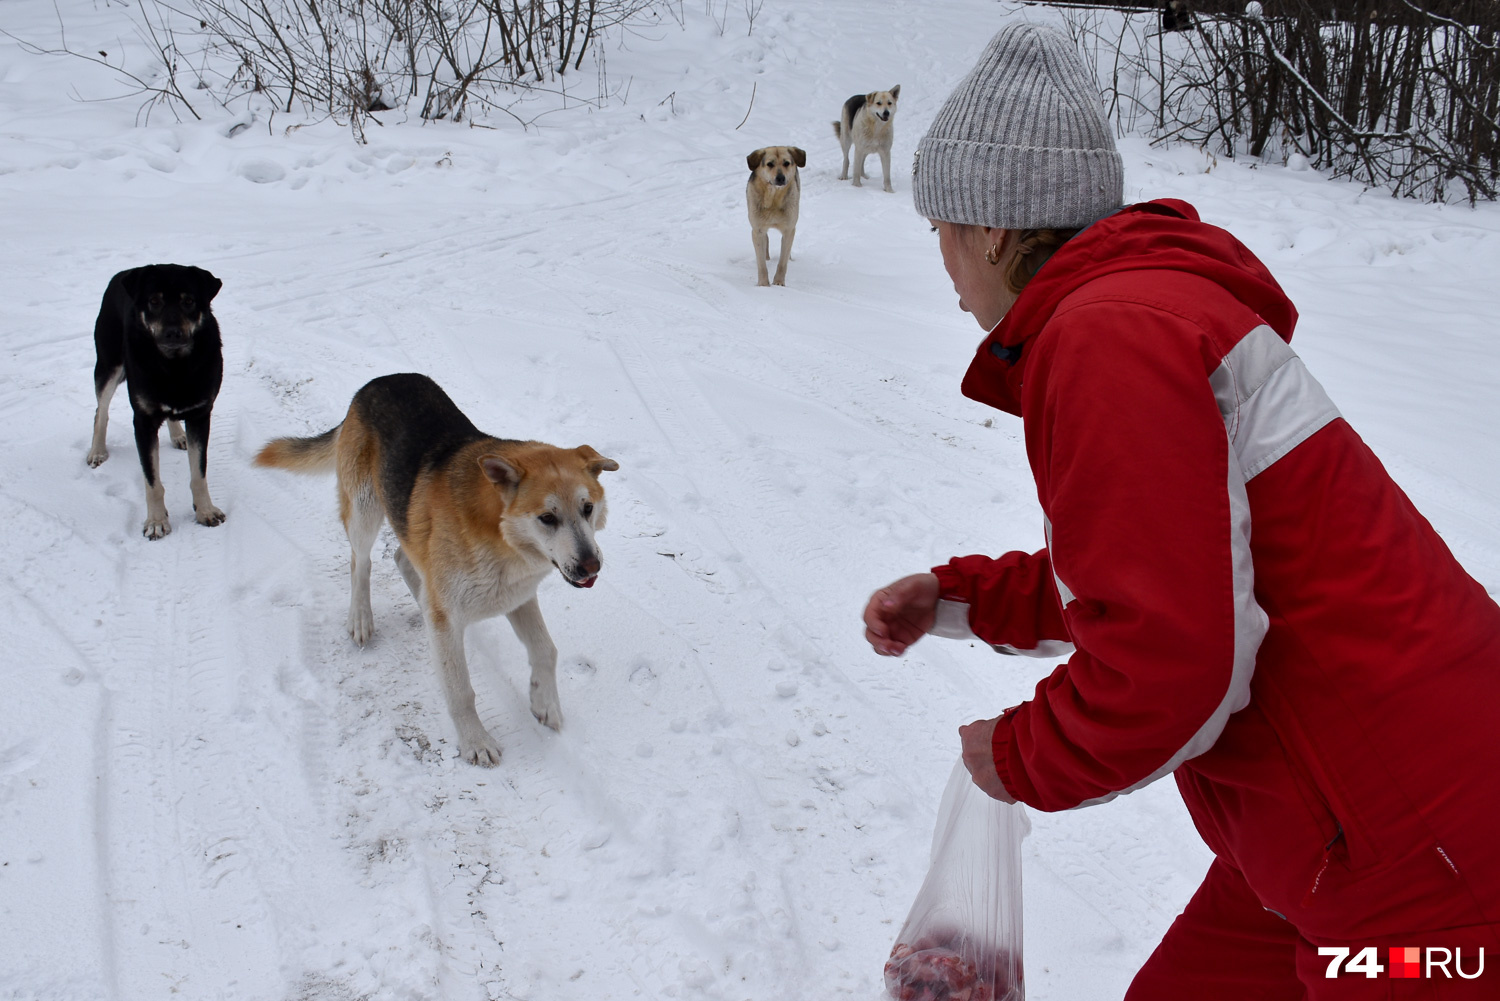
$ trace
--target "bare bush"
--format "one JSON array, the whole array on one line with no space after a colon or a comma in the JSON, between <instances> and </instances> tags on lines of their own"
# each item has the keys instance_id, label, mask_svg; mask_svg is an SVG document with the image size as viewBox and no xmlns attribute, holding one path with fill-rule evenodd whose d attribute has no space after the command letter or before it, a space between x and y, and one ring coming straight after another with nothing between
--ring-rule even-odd
<instances>
[{"instance_id":1,"label":"bare bush","mask_svg":"<svg viewBox=\"0 0 1500 1001\"><path fill-rule=\"evenodd\" d=\"M58 41L56 45L42 44L0 28L0 33L16 42L24 52L37 55L73 57L108 68L130 88L128 96L141 97L142 103L138 115L139 119L148 122L153 110L162 105L174 110L186 110L195 120L202 117L179 84L178 73L184 60L170 12L150 7L143 7L134 22L137 38L148 54L148 66L137 69L129 68L123 56L117 52L113 59L107 50L83 51L73 48L68 39L66 24L58 10Z\"/></svg>"},{"instance_id":2,"label":"bare bush","mask_svg":"<svg viewBox=\"0 0 1500 1001\"><path fill-rule=\"evenodd\" d=\"M279 111L329 115L348 122L359 139L372 112L409 108L426 120L471 118L476 106L508 113L515 92L559 89L568 98L565 77L582 69L584 57L605 32L650 11L660 0L138 0L130 15L151 66L128 72L123 61L105 59L71 48L59 17L60 46L45 46L17 39L32 52L75 56L106 65L145 97L145 114L162 105L201 117L187 93L202 93L202 103L229 106L240 100L259 100ZM602 54L599 61L600 99L604 97Z\"/></svg>"},{"instance_id":3,"label":"bare bush","mask_svg":"<svg viewBox=\"0 0 1500 1001\"><path fill-rule=\"evenodd\" d=\"M1163 31L1163 11L1067 7L1064 20L1099 74L1111 116L1123 132L1142 131L1161 141L1188 141L1220 155L1283 159L1304 155L1313 166L1403 195L1437 201L1495 199L1500 183L1500 6L1487 0L1259 0L1245 10L1226 10L1231 0L1218 0L1216 9L1197 8L1183 30Z\"/></svg>"},{"instance_id":4,"label":"bare bush","mask_svg":"<svg viewBox=\"0 0 1500 1001\"><path fill-rule=\"evenodd\" d=\"M199 19L205 47L233 56L222 90L265 93L287 112L298 106L352 117L411 103L424 119L462 119L470 103L504 87L544 85L582 67L582 57L603 30L623 22L650 6L650 0L240 0L176 0L178 13Z\"/></svg>"}]
</instances>

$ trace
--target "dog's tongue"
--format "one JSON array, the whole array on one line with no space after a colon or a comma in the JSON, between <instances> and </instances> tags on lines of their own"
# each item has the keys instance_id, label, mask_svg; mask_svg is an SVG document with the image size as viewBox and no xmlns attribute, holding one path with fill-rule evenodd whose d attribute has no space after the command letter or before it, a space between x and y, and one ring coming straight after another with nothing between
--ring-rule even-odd
<instances>
[{"instance_id":1,"label":"dog's tongue","mask_svg":"<svg viewBox=\"0 0 1500 1001\"><path fill-rule=\"evenodd\" d=\"M582 581L575 581L565 576L565 580L573 586L577 588L591 588L597 580L597 574Z\"/></svg>"}]
</instances>

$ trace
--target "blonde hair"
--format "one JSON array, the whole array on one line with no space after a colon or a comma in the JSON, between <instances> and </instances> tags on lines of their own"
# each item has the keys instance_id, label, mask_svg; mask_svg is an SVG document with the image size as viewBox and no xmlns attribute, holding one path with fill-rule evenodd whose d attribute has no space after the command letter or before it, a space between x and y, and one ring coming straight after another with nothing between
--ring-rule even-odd
<instances>
[{"instance_id":1,"label":"blonde hair","mask_svg":"<svg viewBox=\"0 0 1500 1001\"><path fill-rule=\"evenodd\" d=\"M1005 279L1006 287L1013 293L1019 295L1029 282L1058 248L1069 239L1076 235L1081 229L1026 229L1010 231L1017 234L1015 246L1006 266Z\"/></svg>"}]
</instances>

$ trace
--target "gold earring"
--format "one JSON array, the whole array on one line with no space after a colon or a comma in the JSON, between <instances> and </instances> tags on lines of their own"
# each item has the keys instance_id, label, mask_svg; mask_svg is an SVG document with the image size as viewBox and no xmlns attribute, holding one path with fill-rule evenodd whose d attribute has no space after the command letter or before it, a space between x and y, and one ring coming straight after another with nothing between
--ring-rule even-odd
<instances>
[{"instance_id":1,"label":"gold earring","mask_svg":"<svg viewBox=\"0 0 1500 1001\"><path fill-rule=\"evenodd\" d=\"M992 265L998 265L1001 259L1001 249L999 243L993 245L985 252L984 257L987 262Z\"/></svg>"}]
</instances>

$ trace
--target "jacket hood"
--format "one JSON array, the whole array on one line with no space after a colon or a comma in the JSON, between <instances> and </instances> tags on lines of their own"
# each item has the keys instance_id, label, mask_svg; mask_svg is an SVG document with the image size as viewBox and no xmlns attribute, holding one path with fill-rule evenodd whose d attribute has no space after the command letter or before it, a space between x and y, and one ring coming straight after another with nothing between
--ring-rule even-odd
<instances>
[{"instance_id":1,"label":"jacket hood","mask_svg":"<svg viewBox=\"0 0 1500 1001\"><path fill-rule=\"evenodd\" d=\"M1094 280L1119 272L1154 270L1182 271L1212 280L1257 314L1282 338L1289 342L1298 317L1295 308L1265 266L1226 230L1201 222L1195 209L1185 201L1165 199L1128 206L1086 228L1058 249L1027 286L1008 313L982 342L962 384L964 396L1019 415L1020 377L1028 342L1037 337L1065 298Z\"/></svg>"}]
</instances>

